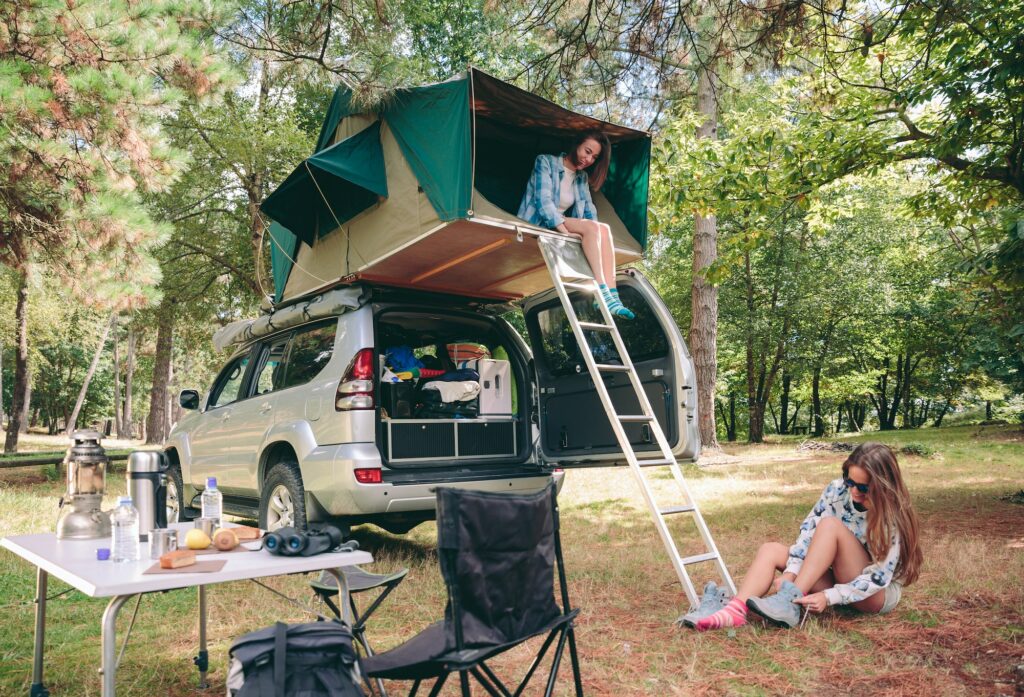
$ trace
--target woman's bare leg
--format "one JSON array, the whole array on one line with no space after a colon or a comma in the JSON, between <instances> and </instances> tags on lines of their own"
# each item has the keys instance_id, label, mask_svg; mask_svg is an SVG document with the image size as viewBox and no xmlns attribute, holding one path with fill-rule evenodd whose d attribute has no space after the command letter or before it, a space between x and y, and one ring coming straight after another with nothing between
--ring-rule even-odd
<instances>
[{"instance_id":1,"label":"woman's bare leg","mask_svg":"<svg viewBox=\"0 0 1024 697\"><path fill-rule=\"evenodd\" d=\"M831 582L826 588L839 583L848 583L861 574L864 568L872 562L862 543L836 517L826 517L819 521L815 530L803 564L794 584L805 594L818 589L823 578L828 575L832 578L824 578L824 582ZM864 612L878 612L884 604L884 593L878 593L853 605Z\"/></svg>"},{"instance_id":2,"label":"woman's bare leg","mask_svg":"<svg viewBox=\"0 0 1024 697\"><path fill-rule=\"evenodd\" d=\"M760 597L767 593L771 587L775 577L775 572L784 570L788 559L788 546L775 542L763 543L746 574L735 597L743 603L751 597Z\"/></svg>"},{"instance_id":3,"label":"woman's bare leg","mask_svg":"<svg viewBox=\"0 0 1024 697\"><path fill-rule=\"evenodd\" d=\"M610 228L607 224L599 223L599 233L601 244L601 256L606 284L611 288L616 288L615 261L615 257Z\"/></svg>"},{"instance_id":4,"label":"woman's bare leg","mask_svg":"<svg viewBox=\"0 0 1024 697\"><path fill-rule=\"evenodd\" d=\"M606 267L604 263L602 252L602 244L599 223L589 220L566 217L565 226L568 231L581 237L584 254L593 271L595 278L599 284L607 285ZM614 284L614 273L611 278Z\"/></svg>"}]
</instances>

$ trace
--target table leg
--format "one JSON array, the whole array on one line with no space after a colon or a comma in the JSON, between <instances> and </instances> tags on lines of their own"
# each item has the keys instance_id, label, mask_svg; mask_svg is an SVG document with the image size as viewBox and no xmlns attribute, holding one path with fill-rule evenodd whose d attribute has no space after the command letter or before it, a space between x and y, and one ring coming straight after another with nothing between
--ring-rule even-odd
<instances>
[{"instance_id":1,"label":"table leg","mask_svg":"<svg viewBox=\"0 0 1024 697\"><path fill-rule=\"evenodd\" d=\"M35 602L36 607L33 665L32 681L30 692L30 697L49 697L49 693L43 682L43 669L45 626L46 608L48 589L48 572L41 568L37 568L37 586Z\"/></svg>"},{"instance_id":2,"label":"table leg","mask_svg":"<svg viewBox=\"0 0 1024 697\"><path fill-rule=\"evenodd\" d=\"M338 607L341 609L343 621L351 627L354 622L351 606L349 589L345 575L338 569L330 568L325 570L333 576L336 580L339 595L338 600Z\"/></svg>"},{"instance_id":3,"label":"table leg","mask_svg":"<svg viewBox=\"0 0 1024 697\"><path fill-rule=\"evenodd\" d=\"M204 585L198 585L198 592L199 614L199 646L198 655L192 659L199 672L199 683L198 687L201 689L207 689L209 685L207 677L209 658L207 644L207 604L206 589Z\"/></svg>"},{"instance_id":4,"label":"table leg","mask_svg":"<svg viewBox=\"0 0 1024 697\"><path fill-rule=\"evenodd\" d=\"M113 596L103 614L101 635L102 645L102 660L101 664L102 686L101 697L115 697L115 687L117 663L116 628L116 620L121 607L134 596L134 594Z\"/></svg>"}]
</instances>

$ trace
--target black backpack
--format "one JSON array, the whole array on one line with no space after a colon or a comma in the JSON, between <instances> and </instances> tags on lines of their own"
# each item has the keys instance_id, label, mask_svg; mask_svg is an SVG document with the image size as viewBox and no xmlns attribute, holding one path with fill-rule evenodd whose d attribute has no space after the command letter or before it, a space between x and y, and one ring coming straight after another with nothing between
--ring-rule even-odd
<instances>
[{"instance_id":1,"label":"black backpack","mask_svg":"<svg viewBox=\"0 0 1024 697\"><path fill-rule=\"evenodd\" d=\"M361 689L357 655L353 647L351 631L347 626L336 621L289 625L279 622L272 626L245 635L236 640L230 649L231 661L228 677L228 695L232 697L366 697Z\"/></svg>"}]
</instances>

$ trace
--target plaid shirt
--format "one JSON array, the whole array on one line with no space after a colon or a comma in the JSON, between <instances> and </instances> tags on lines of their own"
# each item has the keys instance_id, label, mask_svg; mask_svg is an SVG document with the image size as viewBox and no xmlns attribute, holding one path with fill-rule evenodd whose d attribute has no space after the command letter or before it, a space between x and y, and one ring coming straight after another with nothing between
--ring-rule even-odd
<instances>
[{"instance_id":1,"label":"plaid shirt","mask_svg":"<svg viewBox=\"0 0 1024 697\"><path fill-rule=\"evenodd\" d=\"M565 171L562 161L564 154L557 155L538 155L517 215L532 225L553 229L565 221L565 215L557 208L561 184ZM590 193L587 172L579 169L575 174L574 188L575 202L571 208L570 217L593 220L597 220L597 212Z\"/></svg>"}]
</instances>

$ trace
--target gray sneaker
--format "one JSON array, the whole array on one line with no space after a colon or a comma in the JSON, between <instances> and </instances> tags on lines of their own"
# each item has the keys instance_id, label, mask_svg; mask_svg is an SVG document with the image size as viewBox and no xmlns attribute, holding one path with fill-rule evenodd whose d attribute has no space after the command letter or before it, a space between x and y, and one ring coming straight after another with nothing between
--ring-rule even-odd
<instances>
[{"instance_id":1,"label":"gray sneaker","mask_svg":"<svg viewBox=\"0 0 1024 697\"><path fill-rule=\"evenodd\" d=\"M706 583L699 607L675 620L677 625L695 628L697 622L701 619L711 615L727 605L729 599L726 588L719 588L714 581Z\"/></svg>"},{"instance_id":2,"label":"gray sneaker","mask_svg":"<svg viewBox=\"0 0 1024 697\"><path fill-rule=\"evenodd\" d=\"M748 608L776 626L794 628L799 626L801 606L793 602L804 595L791 581L783 581L778 593L764 598L749 598L746 603Z\"/></svg>"}]
</instances>

